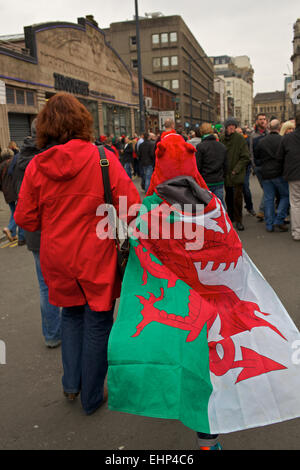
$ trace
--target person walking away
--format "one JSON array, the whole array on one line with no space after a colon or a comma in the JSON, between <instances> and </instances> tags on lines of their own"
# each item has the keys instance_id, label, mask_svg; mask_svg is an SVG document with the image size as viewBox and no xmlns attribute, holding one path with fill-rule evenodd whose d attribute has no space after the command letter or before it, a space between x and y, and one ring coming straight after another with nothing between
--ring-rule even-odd
<instances>
[{"instance_id":1,"label":"person walking away","mask_svg":"<svg viewBox=\"0 0 300 470\"><path fill-rule=\"evenodd\" d=\"M229 118L225 123L225 133L221 138L221 143L223 143L227 149L228 160L227 172L225 180L225 198L228 214L232 222L235 222L237 230L241 231L244 230L244 226L242 222L243 200L243 186L245 178L246 170L250 160L249 152L247 144L243 136L235 131L238 126L237 121L233 118Z\"/></svg>"},{"instance_id":2,"label":"person walking away","mask_svg":"<svg viewBox=\"0 0 300 470\"><path fill-rule=\"evenodd\" d=\"M251 162L253 166L254 172L257 178L263 191L263 179L261 173L261 164L256 155L256 149L259 142L261 138L265 137L269 132L267 128L268 126L268 122L265 114L261 113L256 116L256 122L254 127L254 131L250 134L249 139L249 147L251 159ZM260 202L259 211L256 216L259 221L263 221L264 217L264 196L263 194Z\"/></svg>"},{"instance_id":3,"label":"person walking away","mask_svg":"<svg viewBox=\"0 0 300 470\"><path fill-rule=\"evenodd\" d=\"M140 144L138 151L138 156L140 163L141 173L142 177L142 181L141 185L147 194L154 167L155 157L155 142L150 139L150 135L148 133L144 133L144 142Z\"/></svg>"},{"instance_id":4,"label":"person walking away","mask_svg":"<svg viewBox=\"0 0 300 470\"><path fill-rule=\"evenodd\" d=\"M294 241L300 241L300 111L296 115L296 126L295 131L284 136L282 139L278 154L278 156L283 168L283 177L288 183L289 187L290 205L291 227L291 233Z\"/></svg>"},{"instance_id":5,"label":"person walking away","mask_svg":"<svg viewBox=\"0 0 300 470\"><path fill-rule=\"evenodd\" d=\"M133 148L128 136L127 135L124 139L124 147L122 155L122 160L124 168L126 172L130 179L132 178L133 158Z\"/></svg>"},{"instance_id":6,"label":"person walking away","mask_svg":"<svg viewBox=\"0 0 300 470\"><path fill-rule=\"evenodd\" d=\"M93 118L84 106L71 94L60 92L49 99L37 117L37 148L45 150L34 158L27 167L20 191L15 215L17 223L29 231L41 230L40 261L43 274L49 290L49 301L56 306L62 306L62 336L63 390L66 397L73 401L80 392L82 406L87 415L96 411L105 400L104 383L107 370L107 342L112 325L115 300L119 297L121 283L117 267L117 251L111 230L107 231L108 221L99 151L93 143ZM140 202L140 195L113 153L104 149L107 159L114 206L120 219L126 221L128 214L121 214L119 208L119 198L126 195L128 207Z\"/></svg>"},{"instance_id":7,"label":"person walking away","mask_svg":"<svg viewBox=\"0 0 300 470\"><path fill-rule=\"evenodd\" d=\"M224 193L224 185L227 169L227 148L221 143L216 141L216 140L212 126L208 123L203 123L200 128L200 132L202 136L202 141L196 147L196 161L198 170L205 181L210 191L214 193L221 201L225 208Z\"/></svg>"},{"instance_id":8,"label":"person walking away","mask_svg":"<svg viewBox=\"0 0 300 470\"><path fill-rule=\"evenodd\" d=\"M8 172L9 167L13 159L14 155L14 151L8 148L1 151L0 168L0 189L3 193L5 201L8 205L10 209L10 218L8 226L3 228L3 233L5 234L9 241L14 242L12 241L18 240L18 246L22 246L26 243L23 229L17 226L14 217L17 196L13 186L12 177Z\"/></svg>"},{"instance_id":9,"label":"person walking away","mask_svg":"<svg viewBox=\"0 0 300 470\"><path fill-rule=\"evenodd\" d=\"M24 234L28 250L32 252L35 264L36 272L39 285L40 297L40 306L42 325L42 331L46 347L51 349L60 346L61 342L61 316L60 307L53 305L49 302L49 297L48 288L45 282L41 268L40 259L40 238L41 234L40 230L33 232L24 230ZM14 189L17 195L19 194L26 169L31 160L42 151L36 147L36 118L31 125L31 136L25 138L23 145L21 149L13 171L12 178Z\"/></svg>"},{"instance_id":10,"label":"person walking away","mask_svg":"<svg viewBox=\"0 0 300 470\"><path fill-rule=\"evenodd\" d=\"M266 226L266 230L270 232L278 231L283 232L289 231L287 227L284 223L287 213L289 205L289 191L288 184L282 177L283 169L280 161L277 155L278 153L282 138L279 133L281 127L280 123L277 119L271 121L269 126L270 132L269 134L259 141L257 148L257 157L261 163L261 169L260 169L263 180L264 200L264 215ZM277 193L279 196L279 203L275 214L275 198Z\"/></svg>"},{"instance_id":11,"label":"person walking away","mask_svg":"<svg viewBox=\"0 0 300 470\"><path fill-rule=\"evenodd\" d=\"M280 135L283 136L294 131L295 129L295 125L294 121L287 121L281 125Z\"/></svg>"},{"instance_id":12,"label":"person walking away","mask_svg":"<svg viewBox=\"0 0 300 470\"><path fill-rule=\"evenodd\" d=\"M196 148L199 143L200 145L201 141L201 130L198 128L196 128L194 132L193 130L193 135L189 141L188 142Z\"/></svg>"}]
</instances>

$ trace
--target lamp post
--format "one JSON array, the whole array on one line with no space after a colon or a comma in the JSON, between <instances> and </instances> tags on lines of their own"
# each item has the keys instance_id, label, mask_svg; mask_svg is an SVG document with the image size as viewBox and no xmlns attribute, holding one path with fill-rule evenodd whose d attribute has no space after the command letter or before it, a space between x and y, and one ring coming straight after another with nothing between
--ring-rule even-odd
<instances>
[{"instance_id":1,"label":"lamp post","mask_svg":"<svg viewBox=\"0 0 300 470\"><path fill-rule=\"evenodd\" d=\"M141 63L140 35L139 21L138 8L138 0L135 0L135 8L136 30L136 39L137 51L138 71L138 75L139 97L139 119L140 133L143 133L145 129L144 102L143 91L142 64Z\"/></svg>"}]
</instances>

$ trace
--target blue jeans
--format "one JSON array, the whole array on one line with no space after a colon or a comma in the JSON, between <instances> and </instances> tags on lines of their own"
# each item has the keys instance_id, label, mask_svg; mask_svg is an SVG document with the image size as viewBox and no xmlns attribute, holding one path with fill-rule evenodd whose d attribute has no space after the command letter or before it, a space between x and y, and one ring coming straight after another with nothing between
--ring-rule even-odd
<instances>
[{"instance_id":1,"label":"blue jeans","mask_svg":"<svg viewBox=\"0 0 300 470\"><path fill-rule=\"evenodd\" d=\"M13 237L15 237L17 232L17 227L18 229L18 238L20 241L24 241L25 239L24 230L20 227L17 226L14 219L14 214L16 206L16 202L12 202L8 204L10 208L11 214L8 226L8 228L10 231Z\"/></svg>"},{"instance_id":2,"label":"blue jeans","mask_svg":"<svg viewBox=\"0 0 300 470\"><path fill-rule=\"evenodd\" d=\"M39 284L40 292L40 303L42 323L42 331L46 341L55 341L61 339L61 321L60 308L49 303L48 292L48 288L44 280L41 269L39 251L32 251L35 262L37 276Z\"/></svg>"},{"instance_id":3,"label":"blue jeans","mask_svg":"<svg viewBox=\"0 0 300 470\"><path fill-rule=\"evenodd\" d=\"M143 174L145 182L145 192L147 193L150 183L153 172L153 165L143 166Z\"/></svg>"},{"instance_id":4,"label":"blue jeans","mask_svg":"<svg viewBox=\"0 0 300 470\"><path fill-rule=\"evenodd\" d=\"M223 205L224 209L226 206L225 207L224 194L224 186L223 184L221 185L208 185L210 191L216 195L221 201Z\"/></svg>"},{"instance_id":5,"label":"blue jeans","mask_svg":"<svg viewBox=\"0 0 300 470\"><path fill-rule=\"evenodd\" d=\"M267 180L263 180L264 198L264 212L267 230L271 230L273 227L273 225L279 225L283 224L286 217L289 205L289 189L288 184L282 177L278 177L273 179ZM276 215L275 212L275 198L277 192L280 198L279 203Z\"/></svg>"},{"instance_id":6,"label":"blue jeans","mask_svg":"<svg viewBox=\"0 0 300 470\"><path fill-rule=\"evenodd\" d=\"M77 393L81 391L81 403L86 414L91 414L98 408L103 400L104 382L106 375L108 366L107 359L107 348L109 335L113 324L113 316L114 306L110 311L104 312L100 312L92 311L87 304L84 306L64 307L62 310L62 360L64 372L62 382L64 391L68 393Z\"/></svg>"},{"instance_id":7,"label":"blue jeans","mask_svg":"<svg viewBox=\"0 0 300 470\"><path fill-rule=\"evenodd\" d=\"M131 163L124 163L124 168L126 172L130 179L132 178L132 172Z\"/></svg>"},{"instance_id":8,"label":"blue jeans","mask_svg":"<svg viewBox=\"0 0 300 470\"><path fill-rule=\"evenodd\" d=\"M246 173L243 187L243 191L246 209L249 211L253 210L253 205L249 182L251 171L252 166L249 164L246 170Z\"/></svg>"}]
</instances>

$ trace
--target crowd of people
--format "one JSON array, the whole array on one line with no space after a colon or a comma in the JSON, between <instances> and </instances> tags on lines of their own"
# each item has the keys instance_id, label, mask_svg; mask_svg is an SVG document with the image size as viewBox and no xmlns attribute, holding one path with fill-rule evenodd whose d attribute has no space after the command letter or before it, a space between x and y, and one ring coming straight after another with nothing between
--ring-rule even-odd
<instances>
[{"instance_id":1,"label":"crowd of people","mask_svg":"<svg viewBox=\"0 0 300 470\"><path fill-rule=\"evenodd\" d=\"M101 136L95 142L91 115L73 95L61 92L50 98L32 125L32 135L26 138L20 150L13 142L9 148L1 151L0 186L11 212L9 224L2 230L10 241L18 240L19 246L25 243L33 253L40 290L42 324L46 345L51 348L62 345L62 360L64 373L62 381L64 395L72 401L80 394L83 408L87 414L93 413L107 399L104 384L107 368L107 344L112 325L115 302L120 295L121 281L117 271L117 254L113 240L97 238L97 207L104 202L104 185L99 173L99 154L97 146L103 145L108 162L114 207L119 211L119 196L127 196L129 206L140 203L140 196L132 179L140 176L142 189L147 193L155 166L155 152L162 136L147 132L131 137ZM288 231L287 218L291 215L291 232L294 240L300 240L300 114L294 122L280 123L276 118L268 122L265 115L258 115L253 131L240 128L237 121L230 117L222 127L206 123L188 134L181 133L184 140L194 146L197 167L210 191L219 198L238 230L243 230L243 201L248 212L260 220L265 220L267 232ZM249 183L251 171L255 174L263 190L259 212L255 214ZM175 123L167 119L164 131L175 133ZM130 223L130 217L126 215L125 222Z\"/></svg>"}]
</instances>

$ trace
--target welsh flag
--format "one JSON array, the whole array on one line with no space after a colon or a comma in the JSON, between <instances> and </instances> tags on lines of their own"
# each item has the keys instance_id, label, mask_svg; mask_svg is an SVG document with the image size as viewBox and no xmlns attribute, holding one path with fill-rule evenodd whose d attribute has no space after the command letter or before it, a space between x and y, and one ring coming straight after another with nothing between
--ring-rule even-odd
<instances>
[{"instance_id":1,"label":"welsh flag","mask_svg":"<svg viewBox=\"0 0 300 470\"><path fill-rule=\"evenodd\" d=\"M276 294L246 254L229 218L220 201L209 191L195 186L193 178L183 177L159 185L153 195L145 198L139 216L135 222L130 240L130 255L123 283L118 316L110 336L108 381L110 409L145 416L180 420L183 424L196 431L215 434L224 433L265 425L298 417L300 413L300 360L296 350L300 348L300 334ZM193 197L193 206L189 212L181 210L178 200L184 200L185 188ZM195 202L202 202L202 211L194 211ZM196 234L196 243L191 242L192 233Z\"/></svg>"}]
</instances>

